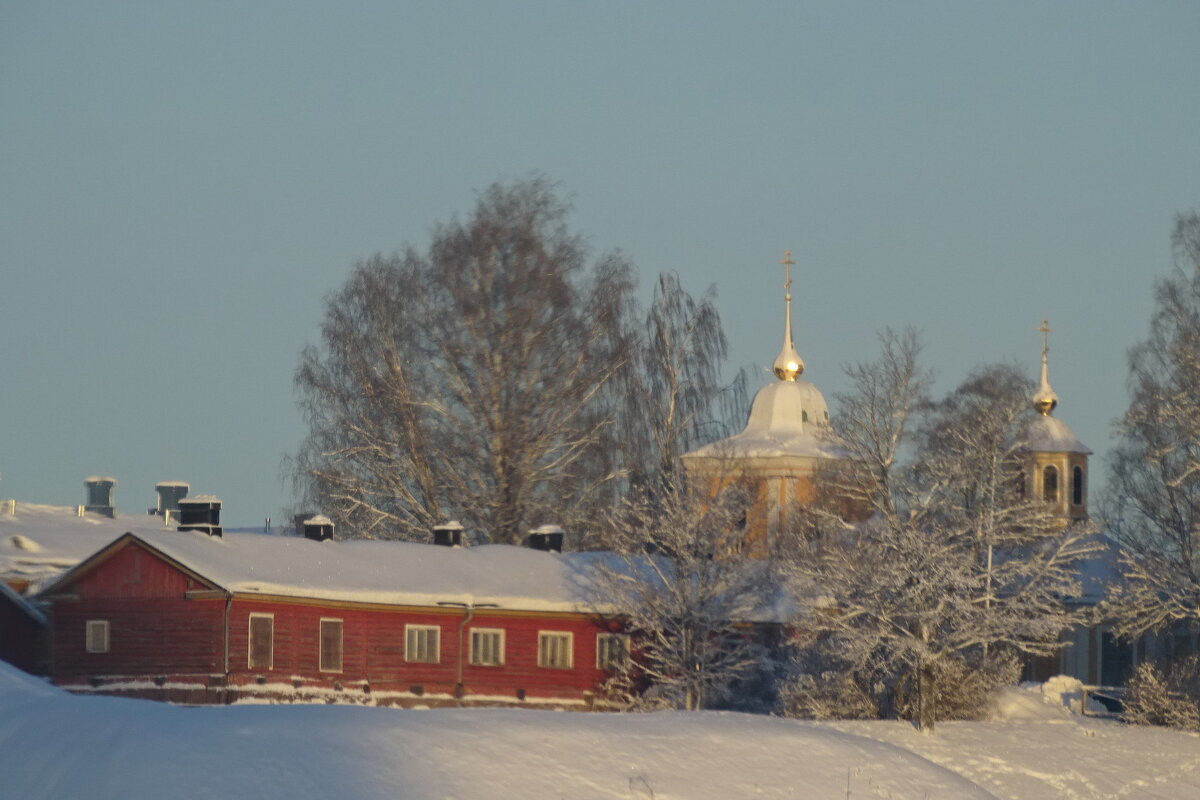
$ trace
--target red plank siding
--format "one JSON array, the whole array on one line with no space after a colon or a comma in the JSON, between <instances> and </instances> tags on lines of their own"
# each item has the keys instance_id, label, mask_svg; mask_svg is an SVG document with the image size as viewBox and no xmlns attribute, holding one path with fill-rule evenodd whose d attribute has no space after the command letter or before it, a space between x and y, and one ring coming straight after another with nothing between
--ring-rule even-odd
<instances>
[{"instance_id":1,"label":"red plank siding","mask_svg":"<svg viewBox=\"0 0 1200 800\"><path fill-rule=\"evenodd\" d=\"M110 675L143 675L218 674L223 672L224 648L223 628L224 602L219 599L189 600L180 597L173 599L97 599L56 602L52 622L51 670L55 681L72 681L84 677ZM86 652L85 633L87 620L109 620L109 653Z\"/></svg>"},{"instance_id":2,"label":"red plank siding","mask_svg":"<svg viewBox=\"0 0 1200 800\"><path fill-rule=\"evenodd\" d=\"M95 569L83 575L73 584L72 591L82 599L109 598L181 598L186 591L203 587L182 572L135 543L128 543Z\"/></svg>"}]
</instances>

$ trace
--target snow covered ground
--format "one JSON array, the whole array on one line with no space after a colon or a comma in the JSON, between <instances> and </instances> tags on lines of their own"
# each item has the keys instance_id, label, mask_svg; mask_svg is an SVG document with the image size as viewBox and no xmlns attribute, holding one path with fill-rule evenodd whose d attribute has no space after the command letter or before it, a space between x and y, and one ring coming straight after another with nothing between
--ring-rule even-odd
<instances>
[{"instance_id":1,"label":"snow covered ground","mask_svg":"<svg viewBox=\"0 0 1200 800\"><path fill-rule=\"evenodd\" d=\"M1200 737L1170 731L1137 729L1071 715L1055 697L1031 689L1007 698L995 723L944 723L935 736L922 736L903 723L810 723L722 713L613 715L515 710L398 710L335 706L242 706L227 708L182 708L143 701L71 696L0 663L0 796L7 798L314 798L403 798L407 800L654 798L658 800L736 800L742 798L1023 798L1200 798Z\"/></svg>"}]
</instances>

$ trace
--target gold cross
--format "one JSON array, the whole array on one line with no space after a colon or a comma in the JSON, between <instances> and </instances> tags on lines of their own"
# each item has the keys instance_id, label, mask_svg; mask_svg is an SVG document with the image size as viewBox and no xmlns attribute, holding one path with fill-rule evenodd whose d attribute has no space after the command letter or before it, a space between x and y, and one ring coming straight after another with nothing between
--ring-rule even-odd
<instances>
[{"instance_id":1,"label":"gold cross","mask_svg":"<svg viewBox=\"0 0 1200 800\"><path fill-rule=\"evenodd\" d=\"M785 252L785 258L778 263L785 265L786 273L785 290L787 294L786 300L791 300L790 289L792 282L790 272L790 268L795 265L790 250Z\"/></svg>"},{"instance_id":2,"label":"gold cross","mask_svg":"<svg viewBox=\"0 0 1200 800\"><path fill-rule=\"evenodd\" d=\"M1048 334L1052 331L1048 324L1048 319L1044 318L1041 325L1037 330L1043 334L1043 358L1048 352Z\"/></svg>"}]
</instances>

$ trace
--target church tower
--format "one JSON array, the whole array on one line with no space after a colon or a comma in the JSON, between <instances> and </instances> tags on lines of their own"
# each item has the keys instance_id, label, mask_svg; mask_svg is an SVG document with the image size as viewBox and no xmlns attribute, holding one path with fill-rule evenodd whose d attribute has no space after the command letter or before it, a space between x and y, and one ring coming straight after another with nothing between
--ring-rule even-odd
<instances>
[{"instance_id":1,"label":"church tower","mask_svg":"<svg viewBox=\"0 0 1200 800\"><path fill-rule=\"evenodd\" d=\"M1042 359L1040 383L1032 398L1033 406L1037 414L1026 429L1026 449L1028 453L1026 491L1047 503L1065 520L1083 520L1088 518L1087 488L1088 484L1088 456L1093 452L1082 444L1066 424L1052 415L1059 401L1048 380L1048 336L1051 330L1046 319L1038 330L1042 335Z\"/></svg>"},{"instance_id":2,"label":"church tower","mask_svg":"<svg viewBox=\"0 0 1200 800\"><path fill-rule=\"evenodd\" d=\"M708 444L681 456L690 477L701 482L712 496L734 481L745 481L751 496L744 532L743 551L751 557L765 557L770 550L770 538L785 526L787 510L795 504L806 504L814 498L814 475L821 466L841 460L842 456L831 431L827 404L819 388L800 377L806 368L793 343L791 320L791 268L794 264L789 251L781 263L786 267L784 341L772 368L777 380L761 388L754 397L747 425L739 434Z\"/></svg>"}]
</instances>

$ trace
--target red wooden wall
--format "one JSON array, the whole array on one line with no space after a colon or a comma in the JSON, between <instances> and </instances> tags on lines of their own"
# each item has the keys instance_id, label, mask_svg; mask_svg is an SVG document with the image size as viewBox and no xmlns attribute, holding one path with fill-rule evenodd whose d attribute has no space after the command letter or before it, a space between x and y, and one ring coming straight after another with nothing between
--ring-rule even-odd
<instances>
[{"instance_id":1,"label":"red wooden wall","mask_svg":"<svg viewBox=\"0 0 1200 800\"><path fill-rule=\"evenodd\" d=\"M102 675L144 676L223 673L224 648L223 599L185 599L185 592L206 587L134 543L130 543L61 592L73 597L55 600L52 611L50 669L55 681ZM87 620L109 620L109 653L87 653L85 643Z\"/></svg>"},{"instance_id":2,"label":"red wooden wall","mask_svg":"<svg viewBox=\"0 0 1200 800\"><path fill-rule=\"evenodd\" d=\"M408 691L415 685L431 695L455 693L460 653L458 631L467 611L409 607L369 607L313 602L273 601L239 597L232 603L230 624L231 670L237 683L263 676L272 682L298 677L321 683L368 682L374 689ZM479 610L462 631L461 650L464 695L484 695L515 699L520 689L530 698L562 697L577 699L596 688L608 675L596 668L596 635L608 628L582 614L541 614ZM249 619L252 612L274 615L273 665L271 670L248 670ZM470 628L499 628L505 631L505 663L501 666L476 666L469 663ZM573 669L556 669L537 666L538 631L570 632L574 634ZM440 627L440 663L413 663L405 661L405 626L410 624ZM318 665L320 620L325 617L343 620L343 669L340 673L321 672Z\"/></svg>"}]
</instances>

